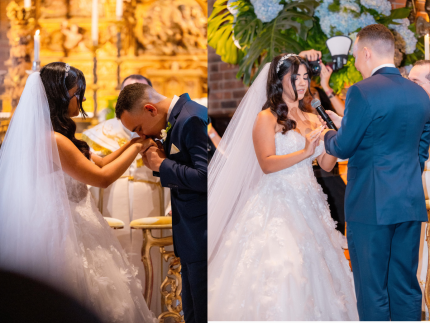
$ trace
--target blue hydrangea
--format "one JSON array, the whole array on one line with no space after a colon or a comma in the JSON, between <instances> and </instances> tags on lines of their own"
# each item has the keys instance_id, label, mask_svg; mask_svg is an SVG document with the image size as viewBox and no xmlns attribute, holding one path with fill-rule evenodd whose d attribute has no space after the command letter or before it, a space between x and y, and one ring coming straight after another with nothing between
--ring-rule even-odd
<instances>
[{"instance_id":1,"label":"blue hydrangea","mask_svg":"<svg viewBox=\"0 0 430 323\"><path fill-rule=\"evenodd\" d=\"M251 2L254 7L255 14L257 15L258 19L259 19L263 22L269 22L276 18L281 10L283 9L283 5L279 4L280 0L251 0Z\"/></svg>"},{"instance_id":2,"label":"blue hydrangea","mask_svg":"<svg viewBox=\"0 0 430 323\"><path fill-rule=\"evenodd\" d=\"M238 10L235 5L232 5L232 3L239 1L237 0L228 0L227 4L227 8L232 15L233 15L235 19L236 18L238 11Z\"/></svg>"},{"instance_id":3,"label":"blue hydrangea","mask_svg":"<svg viewBox=\"0 0 430 323\"><path fill-rule=\"evenodd\" d=\"M403 19L394 19L393 21L401 24L397 25L392 24L388 26L389 28L394 30L401 35L401 36L404 40L406 44L405 54L411 54L415 51L416 47L417 41L414 34L408 27L410 24L409 20L406 18Z\"/></svg>"},{"instance_id":4,"label":"blue hydrangea","mask_svg":"<svg viewBox=\"0 0 430 323\"><path fill-rule=\"evenodd\" d=\"M341 12L343 8L344 9L347 9L351 11L360 12L360 6L353 0L340 0Z\"/></svg>"},{"instance_id":5,"label":"blue hydrangea","mask_svg":"<svg viewBox=\"0 0 430 323\"><path fill-rule=\"evenodd\" d=\"M361 5L362 5L367 8L376 10L379 14L384 14L382 15L389 16L391 13L391 4L389 1L385 0L360 0Z\"/></svg>"},{"instance_id":6,"label":"blue hydrangea","mask_svg":"<svg viewBox=\"0 0 430 323\"><path fill-rule=\"evenodd\" d=\"M352 43L349 53L351 55L353 55L353 47L354 47L353 45L357 37L358 32L354 32L354 33L349 34L349 38L351 38L352 42Z\"/></svg>"},{"instance_id":7,"label":"blue hydrangea","mask_svg":"<svg viewBox=\"0 0 430 323\"><path fill-rule=\"evenodd\" d=\"M376 22L373 16L368 13L365 13L358 17L351 11L355 11L356 8L353 1L344 1L341 5L341 10L338 12L332 12L327 8L334 0L325 0L316 10L315 15L320 18L320 24L323 31L328 37L334 36L338 32L344 35L348 35L358 29L371 24L375 24Z\"/></svg>"}]
</instances>

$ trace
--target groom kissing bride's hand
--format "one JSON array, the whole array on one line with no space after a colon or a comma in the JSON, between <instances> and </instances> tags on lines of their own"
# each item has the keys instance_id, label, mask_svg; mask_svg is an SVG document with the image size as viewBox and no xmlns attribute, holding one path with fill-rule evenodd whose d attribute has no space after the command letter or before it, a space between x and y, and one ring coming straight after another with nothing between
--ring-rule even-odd
<instances>
[{"instance_id":1,"label":"groom kissing bride's hand","mask_svg":"<svg viewBox=\"0 0 430 323\"><path fill-rule=\"evenodd\" d=\"M207 146L208 138L207 133L208 119L206 107L193 102L187 94L167 98L158 93L155 89L145 84L135 83L126 86L120 93L115 109L117 117L127 129L138 134L144 143L140 152L145 166L154 171L154 176L159 176L161 185L171 189L173 241L175 254L181 260L182 292L183 309L185 321L189 323L207 322ZM153 140L157 140L157 145Z\"/></svg>"},{"instance_id":2,"label":"groom kissing bride's hand","mask_svg":"<svg viewBox=\"0 0 430 323\"><path fill-rule=\"evenodd\" d=\"M155 141L150 138L146 138L146 136L142 136L144 137L137 137L130 140L130 144L132 144L137 143L141 145L141 149L139 153L143 156L149 148L153 147L157 147L157 145Z\"/></svg>"}]
</instances>

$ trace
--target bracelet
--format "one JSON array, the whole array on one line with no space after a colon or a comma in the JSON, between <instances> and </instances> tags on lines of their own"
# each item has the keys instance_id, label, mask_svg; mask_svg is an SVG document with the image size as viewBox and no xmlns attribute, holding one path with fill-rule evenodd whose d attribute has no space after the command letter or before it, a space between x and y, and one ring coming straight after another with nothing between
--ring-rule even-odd
<instances>
[{"instance_id":1,"label":"bracelet","mask_svg":"<svg viewBox=\"0 0 430 323\"><path fill-rule=\"evenodd\" d=\"M328 94L328 98L331 99L331 98L335 97L334 91L333 90L329 96Z\"/></svg>"}]
</instances>

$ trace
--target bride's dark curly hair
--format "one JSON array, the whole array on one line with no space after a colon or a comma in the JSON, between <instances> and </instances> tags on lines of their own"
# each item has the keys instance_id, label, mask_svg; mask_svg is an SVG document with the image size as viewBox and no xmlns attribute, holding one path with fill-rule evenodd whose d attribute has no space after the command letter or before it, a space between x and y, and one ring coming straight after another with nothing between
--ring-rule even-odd
<instances>
[{"instance_id":1,"label":"bride's dark curly hair","mask_svg":"<svg viewBox=\"0 0 430 323\"><path fill-rule=\"evenodd\" d=\"M84 97L86 86L85 77L81 71L71 66L66 78L66 64L62 62L54 62L48 64L41 69L40 74L45 90L49 104L51 121L54 131L60 133L72 141L77 148L89 159L90 157L88 144L84 141L79 140L75 138L76 129L76 125L69 115L68 111L69 103L72 98L69 94L68 91L77 85L78 87L76 94L78 99L79 110L85 119L87 115L82 106L82 102Z\"/></svg>"},{"instance_id":2,"label":"bride's dark curly hair","mask_svg":"<svg viewBox=\"0 0 430 323\"><path fill-rule=\"evenodd\" d=\"M262 109L262 110L269 109L277 116L277 123L284 127L283 128L282 133L284 134L288 131L296 128L296 122L293 120L288 118L289 109L282 97L283 92L282 79L290 72L291 83L295 96L295 100L299 99L295 84L297 74L300 65L304 65L307 71L309 80L308 83L308 90L310 94L310 88L311 70L306 60L298 56L292 56L284 60L281 64L278 73L276 69L281 58L288 54L281 54L274 58L271 63L268 76L266 90L267 100ZM307 112L302 98L299 102L299 107L303 112Z\"/></svg>"}]
</instances>

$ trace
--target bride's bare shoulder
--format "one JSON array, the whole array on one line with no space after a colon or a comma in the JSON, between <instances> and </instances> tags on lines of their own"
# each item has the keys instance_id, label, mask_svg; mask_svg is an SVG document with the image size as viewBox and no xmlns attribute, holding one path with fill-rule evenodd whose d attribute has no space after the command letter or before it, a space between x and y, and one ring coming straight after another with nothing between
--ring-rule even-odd
<instances>
[{"instance_id":1,"label":"bride's bare shoulder","mask_svg":"<svg viewBox=\"0 0 430 323\"><path fill-rule=\"evenodd\" d=\"M265 109L258 113L257 117L254 124L254 133L257 132L263 131L268 131L270 132L271 130L275 131L277 123L277 119L274 115L272 111L269 109Z\"/></svg>"},{"instance_id":2,"label":"bride's bare shoulder","mask_svg":"<svg viewBox=\"0 0 430 323\"><path fill-rule=\"evenodd\" d=\"M260 111L257 116L257 121L269 122L274 123L276 124L277 120L276 116L273 113L270 109L266 109L261 111Z\"/></svg>"},{"instance_id":3,"label":"bride's bare shoulder","mask_svg":"<svg viewBox=\"0 0 430 323\"><path fill-rule=\"evenodd\" d=\"M57 132L54 132L54 135L58 148L63 149L71 148L76 147L75 146L72 141L62 134Z\"/></svg>"}]
</instances>

